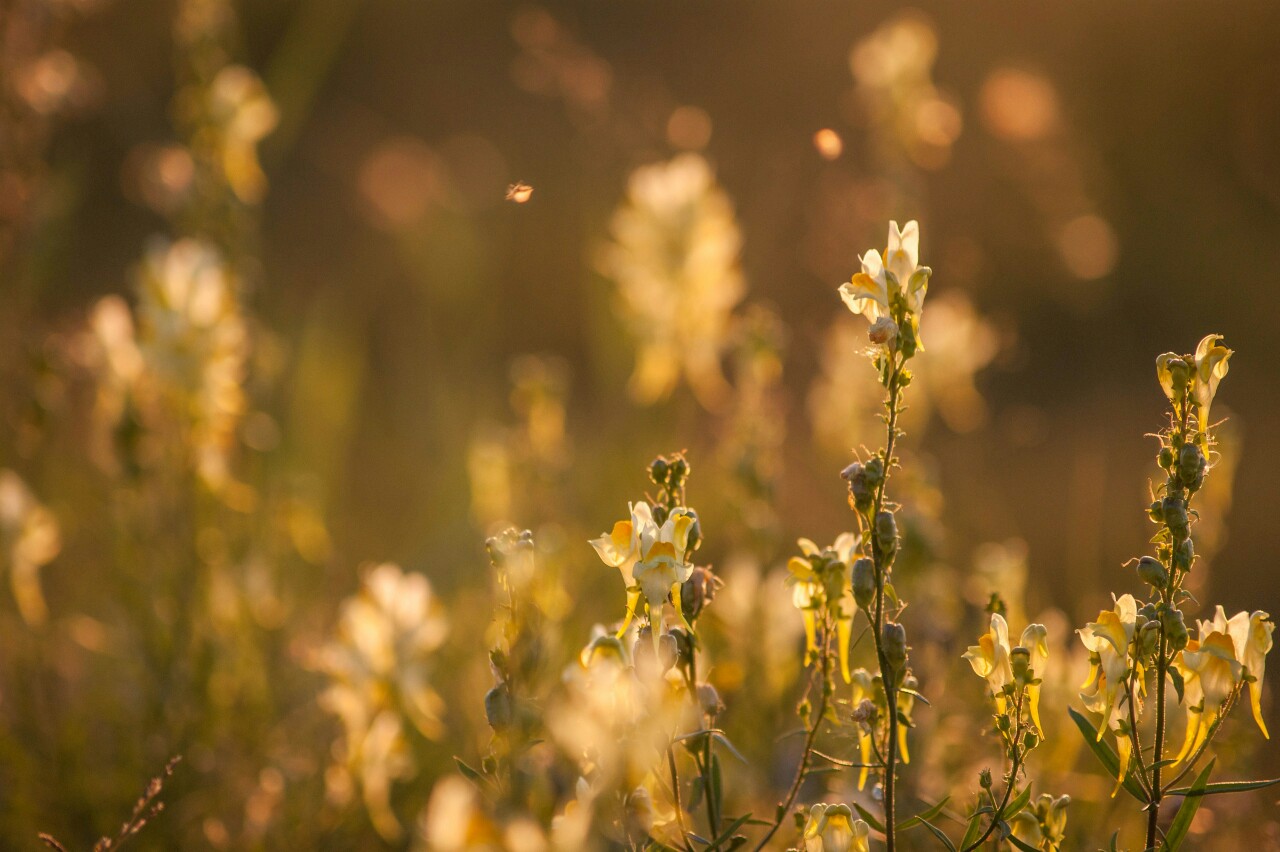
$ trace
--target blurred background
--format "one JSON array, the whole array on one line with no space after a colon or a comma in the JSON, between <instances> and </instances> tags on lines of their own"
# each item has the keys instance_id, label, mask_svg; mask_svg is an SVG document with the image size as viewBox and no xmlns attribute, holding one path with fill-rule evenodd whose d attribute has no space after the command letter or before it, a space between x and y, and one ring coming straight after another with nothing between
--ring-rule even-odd
<instances>
[{"instance_id":1,"label":"blurred background","mask_svg":"<svg viewBox=\"0 0 1280 852\"><path fill-rule=\"evenodd\" d=\"M910 516L903 583L923 693L950 698L916 710L921 757L945 771L911 781L922 800L967 788L993 754L965 727L982 689L958 659L997 590L1016 624L1045 621L1064 671L1047 688L1043 789L1075 798L1067 848L1089 848L1096 825L1138 826L1065 720L1086 663L1072 630L1140 583L1122 563L1145 552L1157 430L1166 422L1153 359L1217 331L1236 352L1218 397L1220 456L1201 500L1195 592L1203 609L1280 611L1274 429L1280 418L1280 238L1280 8L1264 3L1099 4L591 3L10 0L0 12L0 506L0 830L11 848L38 848L37 830L79 849L116 830L151 777L180 753L163 813L135 839L139 848L432 848L425 815L435 781L485 747L486 633L493 593L484 539L508 524L532 530L563 594L548 608L571 660L593 624L618 618L624 594L587 544L645 493L644 467L656 454L687 449L706 542L699 554L726 582L708 641L730 729L757 769L740 771L745 796L774 802L796 756L771 738L789 726L803 637L779 573L800 535L826 544L854 523L838 473L856 448L880 446L877 386L862 354L865 330L835 295L893 219L921 221L921 261L934 269L908 416L900 499ZM1198 849L1280 848L1274 791L1207 801L1194 828ZM1238 709L1220 741L1219 777L1280 776L1280 750ZM384 695L359 637L378 618L405 632L414 676ZM381 598L374 576L404 584L412 613ZM1270 729L1280 730L1278 701L1262 702Z\"/></svg>"}]
</instances>

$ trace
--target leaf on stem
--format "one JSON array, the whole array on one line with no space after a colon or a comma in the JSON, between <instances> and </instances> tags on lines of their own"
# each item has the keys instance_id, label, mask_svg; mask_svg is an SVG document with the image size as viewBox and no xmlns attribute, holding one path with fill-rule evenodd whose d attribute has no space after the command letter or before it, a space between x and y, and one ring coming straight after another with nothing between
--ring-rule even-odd
<instances>
[{"instance_id":1,"label":"leaf on stem","mask_svg":"<svg viewBox=\"0 0 1280 852\"><path fill-rule=\"evenodd\" d=\"M1207 787L1208 779L1216 760L1210 760L1196 778L1190 788L1165 836L1165 849L1169 852L1176 852L1185 838L1201 802L1203 794Z\"/></svg>"},{"instance_id":2,"label":"leaf on stem","mask_svg":"<svg viewBox=\"0 0 1280 852\"><path fill-rule=\"evenodd\" d=\"M1105 741L1099 740L1097 728L1086 718L1073 708L1068 708L1068 712L1091 750L1107 770L1112 778L1117 777L1119 772L1119 758ZM1139 802L1148 803L1148 798L1143 790L1130 773L1126 772L1122 785L1125 790Z\"/></svg>"}]
</instances>

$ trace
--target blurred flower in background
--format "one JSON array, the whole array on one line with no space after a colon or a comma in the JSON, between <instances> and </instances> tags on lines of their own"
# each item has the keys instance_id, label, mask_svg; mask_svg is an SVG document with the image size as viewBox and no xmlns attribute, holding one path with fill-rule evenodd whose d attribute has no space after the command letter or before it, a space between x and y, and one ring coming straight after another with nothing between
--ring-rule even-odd
<instances>
[{"instance_id":1,"label":"blurred flower in background","mask_svg":"<svg viewBox=\"0 0 1280 852\"><path fill-rule=\"evenodd\" d=\"M619 311L637 347L637 361L628 389L639 403L650 404L669 395L683 376L703 406L715 410L724 405L730 390L720 361L729 344L730 314L744 296L745 287L738 261L741 237L729 198L716 183L709 164L698 155L683 154L667 162L640 167L629 178L626 200L613 216L611 227L612 241L601 254L600 269L617 283Z\"/></svg>"},{"instance_id":2,"label":"blurred flower in background","mask_svg":"<svg viewBox=\"0 0 1280 852\"><path fill-rule=\"evenodd\" d=\"M21 615L28 624L39 625L46 620L48 613L40 583L39 570L57 556L61 548L59 526L52 512L38 500L23 480L12 470L0 468L0 557L9 574L11 587Z\"/></svg>"},{"instance_id":3,"label":"blurred flower in background","mask_svg":"<svg viewBox=\"0 0 1280 852\"><path fill-rule=\"evenodd\" d=\"M318 651L313 664L332 681L320 698L322 705L342 721L343 739L335 753L341 757L326 773L327 792L338 804L347 801L357 785L373 824L384 838L395 839L403 832L390 804L392 782L412 777L416 769L405 735L406 721L423 736L434 738L443 735L443 702L429 682L434 652L443 644L450 630L442 606L425 575L403 572L397 565L383 564L367 569L359 592L343 602L335 639Z\"/></svg>"}]
</instances>

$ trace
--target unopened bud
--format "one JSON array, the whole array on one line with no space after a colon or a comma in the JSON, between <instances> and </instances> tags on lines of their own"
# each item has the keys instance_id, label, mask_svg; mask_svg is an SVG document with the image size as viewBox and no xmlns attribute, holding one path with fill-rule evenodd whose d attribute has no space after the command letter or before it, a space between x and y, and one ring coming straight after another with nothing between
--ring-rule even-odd
<instances>
[{"instance_id":1,"label":"unopened bud","mask_svg":"<svg viewBox=\"0 0 1280 852\"><path fill-rule=\"evenodd\" d=\"M1151 503L1148 512L1150 519L1156 523L1163 523L1164 519L1163 505L1162 501L1156 500Z\"/></svg>"},{"instance_id":2,"label":"unopened bud","mask_svg":"<svg viewBox=\"0 0 1280 852\"><path fill-rule=\"evenodd\" d=\"M1185 360L1179 357L1171 357L1166 363L1166 368L1170 373L1175 399L1184 396L1189 385L1192 372L1190 367Z\"/></svg>"},{"instance_id":3,"label":"unopened bud","mask_svg":"<svg viewBox=\"0 0 1280 852\"><path fill-rule=\"evenodd\" d=\"M1143 623L1138 631L1138 642L1140 650L1144 654L1151 654L1157 649L1158 645L1160 626L1158 621L1153 620Z\"/></svg>"},{"instance_id":4,"label":"unopened bud","mask_svg":"<svg viewBox=\"0 0 1280 852\"><path fill-rule=\"evenodd\" d=\"M864 557L856 560L852 567L852 577L851 582L854 598L858 607L865 609L869 607L874 600L876 589L874 562L870 559Z\"/></svg>"},{"instance_id":5,"label":"unopened bud","mask_svg":"<svg viewBox=\"0 0 1280 852\"><path fill-rule=\"evenodd\" d=\"M1195 553L1193 540L1189 537L1180 542L1173 548L1172 563L1174 569L1179 572L1185 572L1190 570L1193 562Z\"/></svg>"},{"instance_id":6,"label":"unopened bud","mask_svg":"<svg viewBox=\"0 0 1280 852\"><path fill-rule=\"evenodd\" d=\"M1189 521L1185 503L1181 498L1174 496L1166 496L1162 502L1162 509L1165 523L1176 537L1184 537L1189 531Z\"/></svg>"},{"instance_id":7,"label":"unopened bud","mask_svg":"<svg viewBox=\"0 0 1280 852\"><path fill-rule=\"evenodd\" d=\"M907 640L905 629L900 623L886 622L883 626L881 632L881 646L886 662L892 673L886 672L886 679L895 684L899 675L904 671L907 658Z\"/></svg>"},{"instance_id":8,"label":"unopened bud","mask_svg":"<svg viewBox=\"0 0 1280 852\"><path fill-rule=\"evenodd\" d=\"M669 464L665 458L659 456L649 465L649 473L650 477L655 484L661 485L665 485L669 472Z\"/></svg>"},{"instance_id":9,"label":"unopened bud","mask_svg":"<svg viewBox=\"0 0 1280 852\"><path fill-rule=\"evenodd\" d=\"M1023 744L1024 750L1029 751L1035 748L1039 744L1040 739L1037 733L1033 730L1028 730L1023 737Z\"/></svg>"},{"instance_id":10,"label":"unopened bud","mask_svg":"<svg viewBox=\"0 0 1280 852\"><path fill-rule=\"evenodd\" d=\"M874 532L875 542L883 554L891 558L896 552L898 545L898 532L894 512L883 510L876 515Z\"/></svg>"},{"instance_id":11,"label":"unopened bud","mask_svg":"<svg viewBox=\"0 0 1280 852\"><path fill-rule=\"evenodd\" d=\"M1159 452L1157 461L1162 470L1168 470L1173 466L1174 460L1174 455L1172 449L1167 446L1163 446Z\"/></svg>"},{"instance_id":12,"label":"unopened bud","mask_svg":"<svg viewBox=\"0 0 1280 852\"><path fill-rule=\"evenodd\" d=\"M990 770L984 767L979 774L979 781L982 788L989 791L992 786L992 776Z\"/></svg>"},{"instance_id":13,"label":"unopened bud","mask_svg":"<svg viewBox=\"0 0 1280 852\"><path fill-rule=\"evenodd\" d=\"M1010 653L1010 662L1013 675L1015 680L1021 685L1025 685L1031 679L1029 666L1030 662L1030 650L1021 646L1015 646Z\"/></svg>"},{"instance_id":14,"label":"unopened bud","mask_svg":"<svg viewBox=\"0 0 1280 852\"><path fill-rule=\"evenodd\" d=\"M1166 639L1172 649L1176 651L1185 648L1189 639L1188 631L1184 621L1183 613L1179 609L1162 604L1159 608L1160 619L1165 633Z\"/></svg>"},{"instance_id":15,"label":"unopened bud","mask_svg":"<svg viewBox=\"0 0 1280 852\"><path fill-rule=\"evenodd\" d=\"M1137 572L1141 580L1158 589L1163 589L1168 581L1168 573L1164 565L1154 558L1149 556L1144 556L1138 561Z\"/></svg>"},{"instance_id":16,"label":"unopened bud","mask_svg":"<svg viewBox=\"0 0 1280 852\"><path fill-rule=\"evenodd\" d=\"M852 720L856 723L867 724L871 724L876 718L878 714L878 710L874 702L870 699L864 698L854 707L851 716Z\"/></svg>"},{"instance_id":17,"label":"unopened bud","mask_svg":"<svg viewBox=\"0 0 1280 852\"><path fill-rule=\"evenodd\" d=\"M699 616L705 607L712 602L720 585L720 581L712 572L710 567L696 566L692 571L689 578L681 587L681 608L686 620L691 622Z\"/></svg>"},{"instance_id":18,"label":"unopened bud","mask_svg":"<svg viewBox=\"0 0 1280 852\"><path fill-rule=\"evenodd\" d=\"M724 710L724 705L720 698L716 689L710 683L703 683L698 685L697 690L697 695L698 701L703 713L709 716L714 717Z\"/></svg>"},{"instance_id":19,"label":"unopened bud","mask_svg":"<svg viewBox=\"0 0 1280 852\"><path fill-rule=\"evenodd\" d=\"M874 487L868 479L864 465L855 461L842 471L841 475L848 483L850 500L854 508L860 511L866 511L872 505L874 498Z\"/></svg>"},{"instance_id":20,"label":"unopened bud","mask_svg":"<svg viewBox=\"0 0 1280 852\"><path fill-rule=\"evenodd\" d=\"M897 324L889 316L882 316L871 325L869 331L869 338L872 343L886 346L892 350L896 342L899 331Z\"/></svg>"},{"instance_id":21,"label":"unopened bud","mask_svg":"<svg viewBox=\"0 0 1280 852\"><path fill-rule=\"evenodd\" d=\"M871 486L876 487L880 485L884 479L884 463L882 459L878 457L873 457L864 465L867 480Z\"/></svg>"},{"instance_id":22,"label":"unopened bud","mask_svg":"<svg viewBox=\"0 0 1280 852\"><path fill-rule=\"evenodd\" d=\"M489 725L496 730L501 730L510 726L513 718L513 704L509 689L505 683L500 683L487 692L484 698L485 713Z\"/></svg>"},{"instance_id":23,"label":"unopened bud","mask_svg":"<svg viewBox=\"0 0 1280 852\"><path fill-rule=\"evenodd\" d=\"M1178 456L1178 476L1189 488L1192 483L1203 479L1203 470L1207 465L1204 455L1199 446L1194 443L1187 443L1182 446Z\"/></svg>"}]
</instances>

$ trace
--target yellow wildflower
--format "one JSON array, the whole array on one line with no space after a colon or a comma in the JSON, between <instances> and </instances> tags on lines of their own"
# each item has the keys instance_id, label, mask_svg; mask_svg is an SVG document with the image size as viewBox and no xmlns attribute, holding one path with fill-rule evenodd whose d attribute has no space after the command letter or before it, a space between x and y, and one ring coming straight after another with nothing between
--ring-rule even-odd
<instances>
[{"instance_id":1,"label":"yellow wildflower","mask_svg":"<svg viewBox=\"0 0 1280 852\"><path fill-rule=\"evenodd\" d=\"M804 832L805 852L869 852L868 839L871 828L864 820L853 818L851 809L847 805L814 804L811 809Z\"/></svg>"}]
</instances>

